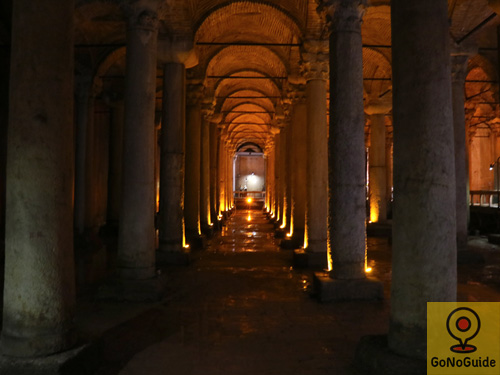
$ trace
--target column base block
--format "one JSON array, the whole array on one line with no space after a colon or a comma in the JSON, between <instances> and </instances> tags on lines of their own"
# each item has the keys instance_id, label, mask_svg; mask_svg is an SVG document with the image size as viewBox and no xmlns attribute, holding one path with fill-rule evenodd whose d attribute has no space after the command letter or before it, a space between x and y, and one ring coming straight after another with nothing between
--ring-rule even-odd
<instances>
[{"instance_id":1,"label":"column base block","mask_svg":"<svg viewBox=\"0 0 500 375\"><path fill-rule=\"evenodd\" d=\"M360 300L370 300L383 299L383 286L382 282L374 278L368 277L364 279L344 280L332 279L327 272L316 272L314 275L313 282L314 288L321 302Z\"/></svg>"},{"instance_id":2,"label":"column base block","mask_svg":"<svg viewBox=\"0 0 500 375\"><path fill-rule=\"evenodd\" d=\"M201 230L203 235L210 239L211 238L213 237L215 233L215 230L212 224L212 226L205 225L207 226L202 226Z\"/></svg>"},{"instance_id":3,"label":"column base block","mask_svg":"<svg viewBox=\"0 0 500 375\"><path fill-rule=\"evenodd\" d=\"M299 268L308 268L316 270L323 270L328 267L327 256L326 252L314 252L306 250L301 248L294 250L293 259L293 266Z\"/></svg>"},{"instance_id":4,"label":"column base block","mask_svg":"<svg viewBox=\"0 0 500 375\"><path fill-rule=\"evenodd\" d=\"M365 373L376 375L398 375L402 374L409 375L425 375L427 372L427 364L425 360L405 357L395 353L388 348L387 335L375 335L362 337L357 347L354 362L356 366Z\"/></svg>"},{"instance_id":5,"label":"column base block","mask_svg":"<svg viewBox=\"0 0 500 375\"><path fill-rule=\"evenodd\" d=\"M110 280L105 284L100 287L97 296L100 299L119 301L144 302L145 301L159 301L166 294L167 286L167 280L165 275L159 275L151 279L137 280L126 280L114 279Z\"/></svg>"},{"instance_id":6,"label":"column base block","mask_svg":"<svg viewBox=\"0 0 500 375\"><path fill-rule=\"evenodd\" d=\"M191 263L191 254L189 250L181 248L182 250L173 251L159 250L156 252L156 265L187 265Z\"/></svg>"},{"instance_id":7,"label":"column base block","mask_svg":"<svg viewBox=\"0 0 500 375\"><path fill-rule=\"evenodd\" d=\"M187 238L187 242L192 250L201 250L205 248L206 246L205 240L205 236L201 235L188 235Z\"/></svg>"},{"instance_id":8,"label":"column base block","mask_svg":"<svg viewBox=\"0 0 500 375\"><path fill-rule=\"evenodd\" d=\"M100 357L96 345L84 345L76 348L49 356L32 358L22 358L5 356L0 354L0 374L19 375L81 375L92 374L98 369L100 362Z\"/></svg>"},{"instance_id":9,"label":"column base block","mask_svg":"<svg viewBox=\"0 0 500 375\"><path fill-rule=\"evenodd\" d=\"M278 227L279 228L275 229L275 236L273 236L277 239L281 239L285 238L285 231L282 229Z\"/></svg>"},{"instance_id":10,"label":"column base block","mask_svg":"<svg viewBox=\"0 0 500 375\"><path fill-rule=\"evenodd\" d=\"M285 237L280 243L280 247L283 249L291 250L296 249L300 246L300 242L295 239L289 237Z\"/></svg>"}]
</instances>

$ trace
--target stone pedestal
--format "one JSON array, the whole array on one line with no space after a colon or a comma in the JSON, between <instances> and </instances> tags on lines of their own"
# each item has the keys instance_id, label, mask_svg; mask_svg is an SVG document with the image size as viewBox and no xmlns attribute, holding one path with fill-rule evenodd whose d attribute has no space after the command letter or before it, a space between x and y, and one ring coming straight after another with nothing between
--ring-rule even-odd
<instances>
[{"instance_id":1,"label":"stone pedestal","mask_svg":"<svg viewBox=\"0 0 500 375\"><path fill-rule=\"evenodd\" d=\"M391 324L388 338L389 348L398 354L425 359L426 355L426 321L427 301L441 302L455 301L457 289L456 262L456 209L453 125L450 54L447 8L447 0L424 0L417 2L409 2L405 0L392 0L394 143L394 186L393 253L391 297Z\"/></svg>"},{"instance_id":2,"label":"stone pedestal","mask_svg":"<svg viewBox=\"0 0 500 375\"><path fill-rule=\"evenodd\" d=\"M155 10L145 7L137 6L125 9L128 14L127 47L127 67L125 85L125 110L122 181L122 195L117 262L117 277L119 282L128 283L135 281L139 284L155 280L155 233L154 218L155 214L154 155L155 126L154 122L156 81L157 33L157 20Z\"/></svg>"},{"instance_id":3,"label":"stone pedestal","mask_svg":"<svg viewBox=\"0 0 500 375\"><path fill-rule=\"evenodd\" d=\"M326 104L326 81L328 73L328 55L326 44L321 41L306 41L304 47L306 51L302 67L303 72L306 78L307 127L308 131L307 138L307 195L305 240L304 244L306 252L310 254L309 266L318 267L327 267L327 229L328 197L327 193L328 183L328 158Z\"/></svg>"},{"instance_id":4,"label":"stone pedestal","mask_svg":"<svg viewBox=\"0 0 500 375\"><path fill-rule=\"evenodd\" d=\"M45 356L70 349L75 343L73 324L75 304L75 285L73 243L73 178L74 174L73 89L74 64L73 47L73 24L74 2L53 0L34 3L30 1L21 0L14 3L12 22L12 45L9 108L7 170L5 264L3 322L0 340L0 354L11 357L28 357ZM2 374L10 373L1 361L0 368Z\"/></svg>"},{"instance_id":5,"label":"stone pedestal","mask_svg":"<svg viewBox=\"0 0 500 375\"><path fill-rule=\"evenodd\" d=\"M184 264L189 263L189 252L183 247L184 233L184 176L185 166L184 162L185 152L184 140L185 134L185 68L183 63L171 63L164 64L163 116L162 114L160 173L159 249L157 253L157 263Z\"/></svg>"}]
</instances>

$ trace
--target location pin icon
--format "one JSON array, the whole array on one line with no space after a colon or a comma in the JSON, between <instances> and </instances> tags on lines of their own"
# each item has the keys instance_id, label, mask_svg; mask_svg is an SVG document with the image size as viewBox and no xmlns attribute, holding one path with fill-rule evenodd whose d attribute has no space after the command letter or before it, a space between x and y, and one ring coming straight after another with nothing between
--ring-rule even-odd
<instances>
[{"instance_id":1,"label":"location pin icon","mask_svg":"<svg viewBox=\"0 0 500 375\"><path fill-rule=\"evenodd\" d=\"M460 345L453 345L450 350L457 353L470 353L478 350L475 346L467 343L477 335L480 329L480 319L477 313L472 309L465 307L461 307L452 311L448 316L446 324L448 332L455 340L459 341Z\"/></svg>"}]
</instances>

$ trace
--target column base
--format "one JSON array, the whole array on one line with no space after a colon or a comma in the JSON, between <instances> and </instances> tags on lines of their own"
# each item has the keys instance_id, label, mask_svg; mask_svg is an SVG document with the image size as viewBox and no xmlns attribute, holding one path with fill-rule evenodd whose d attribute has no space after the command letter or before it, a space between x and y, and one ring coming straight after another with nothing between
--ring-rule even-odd
<instances>
[{"instance_id":1,"label":"column base","mask_svg":"<svg viewBox=\"0 0 500 375\"><path fill-rule=\"evenodd\" d=\"M206 225L202 225L201 230L203 235L204 235L208 238L212 238L214 235L215 231L213 225L212 226Z\"/></svg>"},{"instance_id":2,"label":"column base","mask_svg":"<svg viewBox=\"0 0 500 375\"><path fill-rule=\"evenodd\" d=\"M291 250L299 248L302 243L298 240L293 238L287 237L285 237L280 243L280 247L283 249Z\"/></svg>"},{"instance_id":3,"label":"column base","mask_svg":"<svg viewBox=\"0 0 500 375\"><path fill-rule=\"evenodd\" d=\"M332 279L327 272L315 272L313 280L314 290L315 290L321 302L360 300L378 300L383 299L383 286L382 282L374 278L369 277L362 279L344 280L336 279Z\"/></svg>"},{"instance_id":4,"label":"column base","mask_svg":"<svg viewBox=\"0 0 500 375\"><path fill-rule=\"evenodd\" d=\"M158 276L150 279L138 280L128 280L114 279L110 280L105 284L100 287L97 296L100 299L119 301L144 302L145 301L159 301L166 294L167 282L165 275L158 275Z\"/></svg>"},{"instance_id":5,"label":"column base","mask_svg":"<svg viewBox=\"0 0 500 375\"><path fill-rule=\"evenodd\" d=\"M293 262L294 267L301 268L309 268L319 270L323 270L328 267L327 254L326 252L314 252L302 249L294 249Z\"/></svg>"},{"instance_id":6,"label":"column base","mask_svg":"<svg viewBox=\"0 0 500 375\"><path fill-rule=\"evenodd\" d=\"M0 355L0 374L19 375L84 375L93 373L98 369L100 361L100 356L95 345L85 345L76 348L49 356L34 358L23 358L11 357Z\"/></svg>"},{"instance_id":7,"label":"column base","mask_svg":"<svg viewBox=\"0 0 500 375\"><path fill-rule=\"evenodd\" d=\"M160 244L160 249L156 253L156 265L188 265L191 261L191 255L189 249L184 248L179 244L164 245Z\"/></svg>"},{"instance_id":8,"label":"column base","mask_svg":"<svg viewBox=\"0 0 500 375\"><path fill-rule=\"evenodd\" d=\"M278 228L275 229L275 233L274 237L277 239L281 239L285 238L285 233L284 229L278 227Z\"/></svg>"},{"instance_id":9,"label":"column base","mask_svg":"<svg viewBox=\"0 0 500 375\"><path fill-rule=\"evenodd\" d=\"M362 337L357 347L354 362L356 367L369 374L378 375L398 375L402 374L409 375L425 375L427 372L427 365L426 361L399 355L389 349L386 335L373 336L366 336Z\"/></svg>"},{"instance_id":10,"label":"column base","mask_svg":"<svg viewBox=\"0 0 500 375\"><path fill-rule=\"evenodd\" d=\"M195 235L186 235L186 240L189 245L190 249L195 250L200 250L204 249L206 245L205 242L205 237L202 235L197 234Z\"/></svg>"}]
</instances>

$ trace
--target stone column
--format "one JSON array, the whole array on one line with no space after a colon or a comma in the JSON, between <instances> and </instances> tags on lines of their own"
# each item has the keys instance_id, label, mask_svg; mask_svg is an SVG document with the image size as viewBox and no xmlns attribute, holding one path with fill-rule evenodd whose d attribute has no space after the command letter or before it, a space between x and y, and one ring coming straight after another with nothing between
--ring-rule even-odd
<instances>
[{"instance_id":1,"label":"stone column","mask_svg":"<svg viewBox=\"0 0 500 375\"><path fill-rule=\"evenodd\" d=\"M453 113L454 135L455 159L456 195L456 203L457 251L467 250L468 221L469 215L469 190L468 157L466 137L465 110L465 82L469 57L475 52L472 48L464 49L453 45L451 58L452 78L452 93Z\"/></svg>"},{"instance_id":2,"label":"stone column","mask_svg":"<svg viewBox=\"0 0 500 375\"><path fill-rule=\"evenodd\" d=\"M383 288L381 282L366 279L365 269L366 253L365 142L363 96L363 80L361 23L362 9L360 0L343 0L330 3L329 16L332 20L332 28L330 38L330 86L329 167L329 214L328 218L330 262L330 277L335 280L324 282L320 291L322 300L342 300L383 298Z\"/></svg>"},{"instance_id":3,"label":"stone column","mask_svg":"<svg viewBox=\"0 0 500 375\"><path fill-rule=\"evenodd\" d=\"M304 243L305 249L308 256L308 266L313 267L327 267L327 231L328 197L327 193L328 183L328 157L326 103L326 81L328 77L328 65L329 57L326 43L322 41L315 41L311 40L304 43L305 51L301 68L306 79L307 127L308 131L307 142L308 161L307 176L306 237Z\"/></svg>"},{"instance_id":4,"label":"stone column","mask_svg":"<svg viewBox=\"0 0 500 375\"><path fill-rule=\"evenodd\" d=\"M373 114L370 116L371 124L371 135L369 153L369 181L370 221L374 223L387 221L387 198L386 194L387 190L386 185L387 179L386 156L386 137L385 116L382 112L381 114Z\"/></svg>"},{"instance_id":5,"label":"stone column","mask_svg":"<svg viewBox=\"0 0 500 375\"><path fill-rule=\"evenodd\" d=\"M203 86L200 84L189 84L187 94L187 110L185 140L186 144L185 165L186 170L185 179L185 193L184 214L187 242L194 248L202 248L200 221L200 172L201 130L202 115L201 112L201 103L203 91Z\"/></svg>"},{"instance_id":6,"label":"stone column","mask_svg":"<svg viewBox=\"0 0 500 375\"><path fill-rule=\"evenodd\" d=\"M456 261L456 209L453 125L448 12L447 0L423 0L416 2L393 0L391 9L393 52L394 158L393 256L391 298L391 320L388 340L390 348L398 354L426 359L426 304L431 301L440 302L455 301L457 290Z\"/></svg>"},{"instance_id":7,"label":"stone column","mask_svg":"<svg viewBox=\"0 0 500 375\"><path fill-rule=\"evenodd\" d=\"M307 138L307 112L305 92L305 87L298 87L292 94L292 105L293 103L291 126L292 139L291 143L291 177L292 191L291 198L293 213L293 228L292 239L293 247L297 248L303 245L305 225L305 214L307 190L306 191L307 181L307 143L303 141Z\"/></svg>"},{"instance_id":8,"label":"stone column","mask_svg":"<svg viewBox=\"0 0 500 375\"><path fill-rule=\"evenodd\" d=\"M84 233L85 227L85 208L86 182L86 162L87 158L86 149L87 129L89 117L89 112L93 111L93 98L91 98L92 77L90 73L76 76L75 84L76 88L75 99L75 110L76 114L75 123L76 136L75 151L75 193L74 203L75 231L80 235Z\"/></svg>"},{"instance_id":9,"label":"stone column","mask_svg":"<svg viewBox=\"0 0 500 375\"><path fill-rule=\"evenodd\" d=\"M157 255L157 260L163 263L183 264L189 261L188 252L184 246L184 203L185 139L185 118L186 104L185 81L185 67L183 63L172 62L164 64L162 125L161 133L160 182L159 241L159 251Z\"/></svg>"},{"instance_id":10,"label":"stone column","mask_svg":"<svg viewBox=\"0 0 500 375\"><path fill-rule=\"evenodd\" d=\"M10 81L7 174L5 265L3 321L0 343L0 350L3 355L15 357L45 356L67 350L74 345L73 322L75 306L75 284L73 246L73 177L74 173L73 88L74 67L73 44L73 25L74 1L49 0L35 3L25 0L20 0L13 3L11 69ZM7 370L0 369L1 373L11 373Z\"/></svg>"},{"instance_id":11,"label":"stone column","mask_svg":"<svg viewBox=\"0 0 500 375\"><path fill-rule=\"evenodd\" d=\"M214 225L216 229L220 229L218 225L218 209L219 205L218 200L218 167L218 135L219 133L217 124L212 122L210 125L210 201L211 205L210 208L211 218Z\"/></svg>"},{"instance_id":12,"label":"stone column","mask_svg":"<svg viewBox=\"0 0 500 375\"><path fill-rule=\"evenodd\" d=\"M219 158L218 161L219 171L218 175L219 193L219 215L225 215L226 207L226 186L225 182L226 178L226 152L225 147L226 135L224 129L221 129L221 133L219 143L218 154Z\"/></svg>"},{"instance_id":13,"label":"stone column","mask_svg":"<svg viewBox=\"0 0 500 375\"><path fill-rule=\"evenodd\" d=\"M157 34L158 24L155 10L140 2L126 9L128 18L125 93L125 110L122 181L122 195L117 262L117 275L124 289L116 291L118 298L139 300L153 298L157 298L157 292L150 284L155 278L155 228L154 224L155 208L154 170L155 106L157 55Z\"/></svg>"},{"instance_id":14,"label":"stone column","mask_svg":"<svg viewBox=\"0 0 500 375\"><path fill-rule=\"evenodd\" d=\"M201 171L200 182L200 222L202 233L211 237L213 234L213 224L210 206L211 206L210 191L211 190L210 179L210 120L213 113L213 107L211 102L204 102L202 110L201 139L201 156L200 167Z\"/></svg>"},{"instance_id":15,"label":"stone column","mask_svg":"<svg viewBox=\"0 0 500 375\"><path fill-rule=\"evenodd\" d=\"M112 116L112 120L110 128L110 156L109 165L108 216L107 225L118 227L119 222L121 197L122 175L123 137L124 115L124 103L122 99L113 104L112 108L113 112Z\"/></svg>"}]
</instances>

